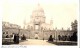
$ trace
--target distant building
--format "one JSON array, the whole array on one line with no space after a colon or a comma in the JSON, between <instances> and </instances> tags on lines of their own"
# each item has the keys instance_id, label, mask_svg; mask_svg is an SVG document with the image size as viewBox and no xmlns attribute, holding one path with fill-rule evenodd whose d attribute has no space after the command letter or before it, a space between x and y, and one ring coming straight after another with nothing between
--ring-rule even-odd
<instances>
[{"instance_id":1,"label":"distant building","mask_svg":"<svg viewBox=\"0 0 80 48\"><path fill-rule=\"evenodd\" d=\"M40 5L39 3L38 5L33 11L30 19L31 19L29 23L26 23L26 19L24 19L24 29L28 31L24 31L28 33L29 34L25 34L27 35L31 38L36 38L41 39L45 38L43 39L48 39L51 34L53 37L54 38L58 38L58 35L65 36L65 35L70 36L71 36L73 32L69 30L64 30L62 27L62 30L57 30L57 27L56 30L53 30L53 19L50 20L50 23L46 23L46 17L44 13L44 10Z\"/></svg>"},{"instance_id":2,"label":"distant building","mask_svg":"<svg viewBox=\"0 0 80 48\"><path fill-rule=\"evenodd\" d=\"M76 31L77 33L77 20L75 20L75 21L71 23L72 31Z\"/></svg>"},{"instance_id":3,"label":"distant building","mask_svg":"<svg viewBox=\"0 0 80 48\"><path fill-rule=\"evenodd\" d=\"M21 26L14 24L8 22L4 22L3 20L2 25L2 33L5 35L12 35L14 33L18 33L19 31L20 28L21 30Z\"/></svg>"},{"instance_id":4,"label":"distant building","mask_svg":"<svg viewBox=\"0 0 80 48\"><path fill-rule=\"evenodd\" d=\"M14 24L7 22L2 22L2 28L13 28L20 29L21 27L21 26Z\"/></svg>"}]
</instances>

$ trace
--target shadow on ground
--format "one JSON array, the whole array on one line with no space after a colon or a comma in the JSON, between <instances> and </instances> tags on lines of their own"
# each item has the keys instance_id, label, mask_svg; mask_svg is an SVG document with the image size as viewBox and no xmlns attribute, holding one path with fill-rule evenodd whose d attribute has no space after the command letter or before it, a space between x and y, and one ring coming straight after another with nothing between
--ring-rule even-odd
<instances>
[{"instance_id":1,"label":"shadow on ground","mask_svg":"<svg viewBox=\"0 0 80 48\"><path fill-rule=\"evenodd\" d=\"M70 46L68 45L73 46L77 46L77 42L53 42L47 41L47 42L57 45L61 45L61 46L65 45L68 46L66 45Z\"/></svg>"},{"instance_id":2,"label":"shadow on ground","mask_svg":"<svg viewBox=\"0 0 80 48\"><path fill-rule=\"evenodd\" d=\"M4 41L6 42L2 42L2 45L9 45L16 44L14 42L10 42ZM18 42L23 42L28 40L21 40Z\"/></svg>"}]
</instances>

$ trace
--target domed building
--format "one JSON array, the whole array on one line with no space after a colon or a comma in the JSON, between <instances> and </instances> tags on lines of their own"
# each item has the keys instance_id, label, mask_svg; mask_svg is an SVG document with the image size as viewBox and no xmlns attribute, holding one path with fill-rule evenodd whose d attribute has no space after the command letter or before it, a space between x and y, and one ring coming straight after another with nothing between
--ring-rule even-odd
<instances>
[{"instance_id":1,"label":"domed building","mask_svg":"<svg viewBox=\"0 0 80 48\"><path fill-rule=\"evenodd\" d=\"M24 25L24 29L28 29L29 30L35 34L37 33L38 34L44 30L47 31L45 30L49 31L47 30L52 30L53 28L52 24L53 26L53 20L50 21L50 23L46 23L46 19L45 21L46 17L44 13L44 10L40 5L39 3L36 8L32 11L32 14L30 19L31 19L29 23L24 23L25 27ZM26 22L25 20L24 22Z\"/></svg>"},{"instance_id":2,"label":"domed building","mask_svg":"<svg viewBox=\"0 0 80 48\"><path fill-rule=\"evenodd\" d=\"M31 16L30 16L30 22L29 23L26 23L27 20L26 20L26 16L24 20L24 27L22 28L19 25L16 25L16 24L12 24L8 22L2 22L2 32L3 32L3 35L4 35L6 34L9 35L9 36L12 35L14 32L15 34L19 33L19 36L22 37L22 35L25 35L27 39L46 39L46 40L49 39L50 35L52 35L53 39L58 40L60 35L63 39L62 40L64 40L64 38L62 37L67 36L67 37L71 37L73 35L74 32L73 30L75 29L76 30L77 27L76 26L78 26L76 25L78 23L76 21L71 24L71 27L72 27L72 31L71 30L65 30L62 28L62 30L59 30L57 28L53 30L53 20L51 18L50 23L46 23L46 16L45 16L44 9L40 6L40 4L37 5L37 7L32 12ZM76 24L75 24L76 23ZM75 26L74 26L75 25ZM75 27L75 28L74 28ZM3 37L4 37L4 36Z\"/></svg>"}]
</instances>

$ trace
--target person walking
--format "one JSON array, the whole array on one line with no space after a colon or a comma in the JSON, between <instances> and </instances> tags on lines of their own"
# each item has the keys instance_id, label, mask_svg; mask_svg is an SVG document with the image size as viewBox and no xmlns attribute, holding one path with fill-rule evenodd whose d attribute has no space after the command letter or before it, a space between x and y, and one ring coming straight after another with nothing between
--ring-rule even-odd
<instances>
[{"instance_id":1,"label":"person walking","mask_svg":"<svg viewBox=\"0 0 80 48\"><path fill-rule=\"evenodd\" d=\"M17 33L16 38L16 43L19 44L19 35Z\"/></svg>"},{"instance_id":2,"label":"person walking","mask_svg":"<svg viewBox=\"0 0 80 48\"><path fill-rule=\"evenodd\" d=\"M16 34L14 34L14 39L13 40L15 44L16 42Z\"/></svg>"}]
</instances>

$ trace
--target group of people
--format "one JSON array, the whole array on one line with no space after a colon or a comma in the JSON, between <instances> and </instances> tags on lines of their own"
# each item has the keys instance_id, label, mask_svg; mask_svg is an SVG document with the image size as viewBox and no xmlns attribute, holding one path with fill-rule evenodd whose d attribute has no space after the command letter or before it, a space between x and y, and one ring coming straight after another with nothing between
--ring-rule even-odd
<instances>
[{"instance_id":1,"label":"group of people","mask_svg":"<svg viewBox=\"0 0 80 48\"><path fill-rule=\"evenodd\" d=\"M77 32L74 32L72 36L63 35L65 36L58 35L58 40L61 41L59 40L64 41L77 41ZM49 41L53 42L54 39L51 34L48 40Z\"/></svg>"},{"instance_id":2,"label":"group of people","mask_svg":"<svg viewBox=\"0 0 80 48\"><path fill-rule=\"evenodd\" d=\"M70 39L70 36L65 36L67 35L62 36L58 35L58 40L67 41L71 40Z\"/></svg>"},{"instance_id":3,"label":"group of people","mask_svg":"<svg viewBox=\"0 0 80 48\"><path fill-rule=\"evenodd\" d=\"M74 32L73 35L69 36L66 35L62 36L58 35L58 39L64 41L77 41L77 32Z\"/></svg>"},{"instance_id":4,"label":"group of people","mask_svg":"<svg viewBox=\"0 0 80 48\"><path fill-rule=\"evenodd\" d=\"M53 42L53 39L51 34L48 40L49 42Z\"/></svg>"},{"instance_id":5,"label":"group of people","mask_svg":"<svg viewBox=\"0 0 80 48\"><path fill-rule=\"evenodd\" d=\"M23 33L23 36L21 36L21 40L26 40L26 37Z\"/></svg>"}]
</instances>

